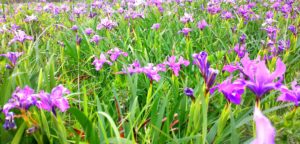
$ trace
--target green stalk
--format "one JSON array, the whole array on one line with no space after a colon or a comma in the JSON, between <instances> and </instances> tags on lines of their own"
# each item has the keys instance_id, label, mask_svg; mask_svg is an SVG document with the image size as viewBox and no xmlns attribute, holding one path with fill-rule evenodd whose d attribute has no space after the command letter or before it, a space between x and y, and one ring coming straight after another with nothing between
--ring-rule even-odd
<instances>
[{"instance_id":1,"label":"green stalk","mask_svg":"<svg viewBox=\"0 0 300 144\"><path fill-rule=\"evenodd\" d=\"M202 125L202 144L205 144L206 143L207 127L207 122L208 124L207 119L208 119L207 116L208 109L209 99L209 92L206 87L205 85L203 86L204 96L201 97L202 101L202 116L203 120Z\"/></svg>"},{"instance_id":2,"label":"green stalk","mask_svg":"<svg viewBox=\"0 0 300 144\"><path fill-rule=\"evenodd\" d=\"M146 104L147 107L151 102L151 99L152 95L153 83L151 79L150 83L147 95Z\"/></svg>"}]
</instances>

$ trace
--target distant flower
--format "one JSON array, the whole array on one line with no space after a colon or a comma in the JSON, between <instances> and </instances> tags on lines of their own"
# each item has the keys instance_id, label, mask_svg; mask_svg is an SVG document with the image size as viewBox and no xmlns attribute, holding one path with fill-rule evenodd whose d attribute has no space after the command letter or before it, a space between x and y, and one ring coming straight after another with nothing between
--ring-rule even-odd
<instances>
[{"instance_id":1,"label":"distant flower","mask_svg":"<svg viewBox=\"0 0 300 144\"><path fill-rule=\"evenodd\" d=\"M197 66L198 66L199 69L202 77L203 77L206 85L207 90L209 90L213 85L215 81L216 75L218 74L218 70L217 70L210 68L210 65L207 59L208 54L204 51L201 51L203 52L193 54L193 59L194 57L193 64Z\"/></svg>"},{"instance_id":2,"label":"distant flower","mask_svg":"<svg viewBox=\"0 0 300 144\"><path fill-rule=\"evenodd\" d=\"M10 112L6 114L5 117L5 121L3 125L3 128L7 130L13 129L17 129L17 127L14 120L14 113L12 112Z\"/></svg>"},{"instance_id":3,"label":"distant flower","mask_svg":"<svg viewBox=\"0 0 300 144\"><path fill-rule=\"evenodd\" d=\"M160 24L158 23L156 23L152 25L151 29L156 30L158 30L160 28Z\"/></svg>"},{"instance_id":4,"label":"distant flower","mask_svg":"<svg viewBox=\"0 0 300 144\"><path fill-rule=\"evenodd\" d=\"M292 10L292 6L288 4L284 4L281 8L281 12L285 14L289 14Z\"/></svg>"},{"instance_id":5,"label":"distant flower","mask_svg":"<svg viewBox=\"0 0 300 144\"><path fill-rule=\"evenodd\" d=\"M90 35L95 31L92 30L94 29L88 28L86 29L85 30L85 34Z\"/></svg>"},{"instance_id":6,"label":"distant flower","mask_svg":"<svg viewBox=\"0 0 300 144\"><path fill-rule=\"evenodd\" d=\"M18 30L14 32L14 38L7 44L11 45L11 44L16 42L17 41L21 43L22 43L26 40L33 40L33 37L28 35L23 31L22 30Z\"/></svg>"},{"instance_id":7,"label":"distant flower","mask_svg":"<svg viewBox=\"0 0 300 144\"><path fill-rule=\"evenodd\" d=\"M246 48L246 44L243 44L239 45L241 44L237 44L234 46L234 50L239 57L242 58L244 57L246 52L247 52Z\"/></svg>"},{"instance_id":8,"label":"distant flower","mask_svg":"<svg viewBox=\"0 0 300 144\"><path fill-rule=\"evenodd\" d=\"M177 33L183 33L184 36L188 36L188 34L193 30L189 28L183 28L182 30Z\"/></svg>"},{"instance_id":9,"label":"distant flower","mask_svg":"<svg viewBox=\"0 0 300 144\"><path fill-rule=\"evenodd\" d=\"M140 73L143 72L143 69L138 61L134 61L133 63L128 66L128 67L123 69L123 71L122 69L123 73L129 73L131 75L136 73Z\"/></svg>"},{"instance_id":10,"label":"distant flower","mask_svg":"<svg viewBox=\"0 0 300 144\"><path fill-rule=\"evenodd\" d=\"M23 53L24 52L9 52L5 54L0 54L0 56L2 56L8 58L10 61L13 68L16 64L18 59Z\"/></svg>"},{"instance_id":11,"label":"distant flower","mask_svg":"<svg viewBox=\"0 0 300 144\"><path fill-rule=\"evenodd\" d=\"M102 18L100 24L97 25L97 30L101 30L101 29L105 28L109 30L110 30L117 26L117 23L111 20L110 21L107 17L103 19Z\"/></svg>"},{"instance_id":12,"label":"distant flower","mask_svg":"<svg viewBox=\"0 0 300 144\"><path fill-rule=\"evenodd\" d=\"M37 21L37 17L34 15L30 15L32 16L25 16L27 17L23 20L26 22Z\"/></svg>"},{"instance_id":13,"label":"distant flower","mask_svg":"<svg viewBox=\"0 0 300 144\"><path fill-rule=\"evenodd\" d=\"M231 12L227 11L223 11L221 15L222 20L223 19L227 19L226 20L234 18L234 17Z\"/></svg>"},{"instance_id":14,"label":"distant flower","mask_svg":"<svg viewBox=\"0 0 300 144\"><path fill-rule=\"evenodd\" d=\"M278 43L278 53L279 53L290 48L290 41L289 40L283 41L285 40L279 40Z\"/></svg>"},{"instance_id":15,"label":"distant flower","mask_svg":"<svg viewBox=\"0 0 300 144\"><path fill-rule=\"evenodd\" d=\"M286 87L284 86L280 89L281 93L281 94L277 99L277 101L290 102L292 102L296 105L294 106L299 106L300 102L300 85L297 85L297 81L295 80L291 83L291 87L292 89L290 90Z\"/></svg>"},{"instance_id":16,"label":"distant flower","mask_svg":"<svg viewBox=\"0 0 300 144\"><path fill-rule=\"evenodd\" d=\"M197 23L197 27L201 30L202 30L208 26L207 22L203 19L204 20L202 20Z\"/></svg>"},{"instance_id":17,"label":"distant flower","mask_svg":"<svg viewBox=\"0 0 300 144\"><path fill-rule=\"evenodd\" d=\"M254 119L256 126L256 138L250 143L253 144L275 144L275 139L276 131L274 127L272 125L269 119L265 116L263 114L257 107L255 107L254 114Z\"/></svg>"},{"instance_id":18,"label":"distant flower","mask_svg":"<svg viewBox=\"0 0 300 144\"><path fill-rule=\"evenodd\" d=\"M273 40L277 39L276 38L278 29L276 27L272 26L267 26L264 30L266 31L269 38Z\"/></svg>"},{"instance_id":19,"label":"distant flower","mask_svg":"<svg viewBox=\"0 0 300 144\"><path fill-rule=\"evenodd\" d=\"M82 40L82 38L78 36L80 35L76 34L76 45L79 46Z\"/></svg>"},{"instance_id":20,"label":"distant flower","mask_svg":"<svg viewBox=\"0 0 300 144\"><path fill-rule=\"evenodd\" d=\"M58 108L60 111L65 112L69 107L69 103L67 99L68 98L63 97L64 94L69 94L70 92L70 91L61 85L57 85L59 86L54 87L51 92L50 94L43 91L42 91L36 96L40 99L39 100L36 105L37 105L38 108L43 109L50 112L52 111L56 115L55 108Z\"/></svg>"},{"instance_id":21,"label":"distant flower","mask_svg":"<svg viewBox=\"0 0 300 144\"><path fill-rule=\"evenodd\" d=\"M207 9L208 13L212 14L213 15L219 13L221 10L220 4L217 2L214 3L210 2L207 4Z\"/></svg>"},{"instance_id":22,"label":"distant flower","mask_svg":"<svg viewBox=\"0 0 300 144\"><path fill-rule=\"evenodd\" d=\"M26 86L22 89L19 87L18 86L12 95L12 96L9 100L3 107L3 112L6 116L10 110L15 108L20 109L28 110L30 106L35 105L36 103L36 99L34 95L34 90L27 86Z\"/></svg>"},{"instance_id":23,"label":"distant flower","mask_svg":"<svg viewBox=\"0 0 300 144\"><path fill-rule=\"evenodd\" d=\"M112 49L107 52L108 55L110 55L110 59L113 61L116 61L120 55L122 55L126 57L129 55L125 52L123 52L123 51L116 47Z\"/></svg>"},{"instance_id":24,"label":"distant flower","mask_svg":"<svg viewBox=\"0 0 300 144\"><path fill-rule=\"evenodd\" d=\"M244 44L246 39L246 35L244 34L242 34L239 39L240 43L243 43Z\"/></svg>"},{"instance_id":25,"label":"distant flower","mask_svg":"<svg viewBox=\"0 0 300 144\"><path fill-rule=\"evenodd\" d=\"M273 19L274 15L273 11L269 11L267 12L266 13L266 18L269 19Z\"/></svg>"},{"instance_id":26,"label":"distant flower","mask_svg":"<svg viewBox=\"0 0 300 144\"><path fill-rule=\"evenodd\" d=\"M288 28L288 30L290 30L293 34L294 35L296 36L297 34L297 30L295 26L294 25L290 25Z\"/></svg>"},{"instance_id":27,"label":"distant flower","mask_svg":"<svg viewBox=\"0 0 300 144\"><path fill-rule=\"evenodd\" d=\"M99 36L99 35L95 35L91 38L90 42L93 42L97 44L100 43L98 42L104 38Z\"/></svg>"},{"instance_id":28,"label":"distant flower","mask_svg":"<svg viewBox=\"0 0 300 144\"><path fill-rule=\"evenodd\" d=\"M77 25L73 25L71 29L72 30L76 32L78 30L78 26Z\"/></svg>"},{"instance_id":29,"label":"distant flower","mask_svg":"<svg viewBox=\"0 0 300 144\"><path fill-rule=\"evenodd\" d=\"M108 63L106 64L112 65L112 63L108 60L107 60L105 55L104 54L100 54L100 58L98 59L96 56L94 59L93 63L92 63L95 67L98 72L101 68L102 68L105 63Z\"/></svg>"},{"instance_id":30,"label":"distant flower","mask_svg":"<svg viewBox=\"0 0 300 144\"><path fill-rule=\"evenodd\" d=\"M229 77L221 83L217 85L210 90L212 94L215 90L215 89L219 89L217 90L222 93L228 102L233 103L237 105L239 105L241 102L241 97L244 92L245 86L243 83L238 80L231 82L232 81L232 77Z\"/></svg>"},{"instance_id":31,"label":"distant flower","mask_svg":"<svg viewBox=\"0 0 300 144\"><path fill-rule=\"evenodd\" d=\"M153 64L149 63L147 66L143 67L143 71L142 71L151 81L156 80L154 81L159 81L161 77L159 77L161 76L157 73L163 70L161 67L155 66Z\"/></svg>"},{"instance_id":32,"label":"distant flower","mask_svg":"<svg viewBox=\"0 0 300 144\"><path fill-rule=\"evenodd\" d=\"M195 99L194 92L195 91L191 88L186 87L185 89L184 87L184 94L189 97L194 101Z\"/></svg>"},{"instance_id":33,"label":"distant flower","mask_svg":"<svg viewBox=\"0 0 300 144\"><path fill-rule=\"evenodd\" d=\"M184 16L180 18L180 21L185 24L185 23L192 22L194 21L193 16L193 15L188 13L184 13Z\"/></svg>"},{"instance_id":34,"label":"distant flower","mask_svg":"<svg viewBox=\"0 0 300 144\"><path fill-rule=\"evenodd\" d=\"M90 12L88 16L89 18L93 18L98 14L94 12Z\"/></svg>"},{"instance_id":35,"label":"distant flower","mask_svg":"<svg viewBox=\"0 0 300 144\"><path fill-rule=\"evenodd\" d=\"M180 56L178 60L178 62L176 62L176 56L172 56L167 58L169 59L163 63L168 66L169 66L169 67L173 72L175 76L178 76L179 74L180 68L181 70L181 65L188 66L190 62L189 61L184 59L184 58Z\"/></svg>"},{"instance_id":36,"label":"distant flower","mask_svg":"<svg viewBox=\"0 0 300 144\"><path fill-rule=\"evenodd\" d=\"M93 9L94 8L101 9L103 5L103 1L98 0L96 0L94 1L93 2L91 5Z\"/></svg>"}]
</instances>

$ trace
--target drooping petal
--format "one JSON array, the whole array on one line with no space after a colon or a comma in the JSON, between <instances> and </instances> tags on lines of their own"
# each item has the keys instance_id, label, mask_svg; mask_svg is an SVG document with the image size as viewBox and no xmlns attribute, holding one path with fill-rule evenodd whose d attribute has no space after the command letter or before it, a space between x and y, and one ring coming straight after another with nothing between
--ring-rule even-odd
<instances>
[{"instance_id":1,"label":"drooping petal","mask_svg":"<svg viewBox=\"0 0 300 144\"><path fill-rule=\"evenodd\" d=\"M256 124L256 138L250 143L255 144L273 144L275 143L275 139L276 131L274 127L272 125L269 119L265 116L263 114L257 107L255 107L254 112L254 120Z\"/></svg>"}]
</instances>

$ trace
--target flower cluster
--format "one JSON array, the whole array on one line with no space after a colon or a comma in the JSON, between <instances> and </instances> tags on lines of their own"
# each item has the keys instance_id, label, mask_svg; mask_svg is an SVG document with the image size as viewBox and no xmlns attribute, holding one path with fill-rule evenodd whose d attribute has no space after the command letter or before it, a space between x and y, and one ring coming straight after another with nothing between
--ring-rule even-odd
<instances>
[{"instance_id":1,"label":"flower cluster","mask_svg":"<svg viewBox=\"0 0 300 144\"><path fill-rule=\"evenodd\" d=\"M21 111L23 113L27 111L28 111L31 106L36 106L40 109L43 109L48 111L52 111L55 116L56 114L55 108L57 108L63 112L67 110L69 107L69 103L67 99L68 98L63 97L64 94L68 94L71 92L61 85L56 86L58 87L53 88L51 94L46 93L43 91L39 92L41 93L36 94L33 89L26 85L23 89L19 87L15 88L17 89L13 92L12 96L4 106L2 111L5 115L5 122L3 126L6 129L15 129L16 127L15 123L14 122L14 112L12 112L13 109L17 109ZM23 114L20 116L24 116Z\"/></svg>"},{"instance_id":2,"label":"flower cluster","mask_svg":"<svg viewBox=\"0 0 300 144\"><path fill-rule=\"evenodd\" d=\"M112 65L112 60L113 62L117 60L119 56L123 55L123 56L127 57L129 55L125 52L124 52L118 48L117 47L112 49L106 52L107 53L105 54L101 53L100 55L100 58L95 57L93 63L92 63L95 67L98 72L101 69L105 63L110 64L108 65ZM110 56L110 59L111 61L109 61L106 57L106 54L108 55Z\"/></svg>"}]
</instances>

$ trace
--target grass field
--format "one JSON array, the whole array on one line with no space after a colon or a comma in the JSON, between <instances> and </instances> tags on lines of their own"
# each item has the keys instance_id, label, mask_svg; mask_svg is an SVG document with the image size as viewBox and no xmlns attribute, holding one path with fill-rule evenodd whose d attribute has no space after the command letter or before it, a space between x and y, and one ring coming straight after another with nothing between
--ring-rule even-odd
<instances>
[{"instance_id":1,"label":"grass field","mask_svg":"<svg viewBox=\"0 0 300 144\"><path fill-rule=\"evenodd\" d=\"M105 143L191 143L199 144L214 143L250 143L261 144L282 143L298 144L300 140L300 111L298 107L300 100L300 71L300 42L299 38L300 24L300 2L296 0L257 0L253 1L239 0L149 0L144 1L126 0L94 0L49 3L45 1L36 2L14 3L2 2L0 13L0 125L0 143L24 144L63 143L88 143L92 144Z\"/></svg>"}]
</instances>

